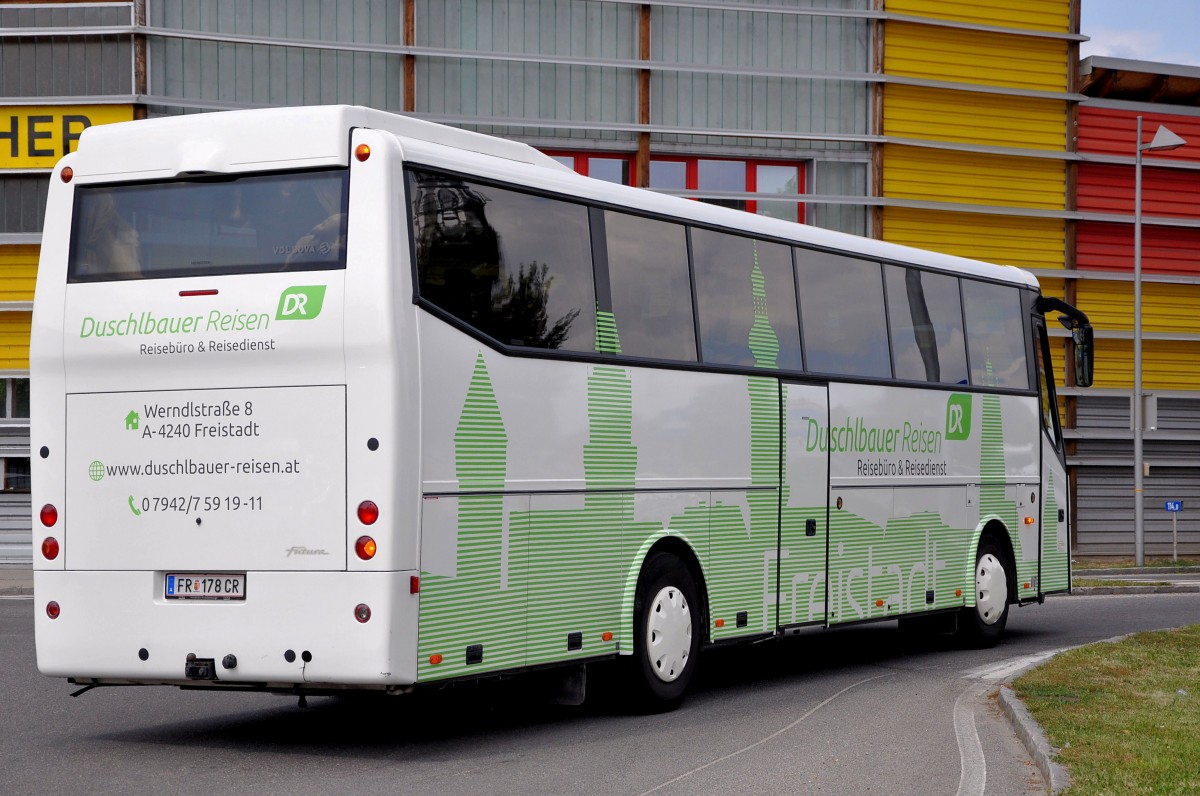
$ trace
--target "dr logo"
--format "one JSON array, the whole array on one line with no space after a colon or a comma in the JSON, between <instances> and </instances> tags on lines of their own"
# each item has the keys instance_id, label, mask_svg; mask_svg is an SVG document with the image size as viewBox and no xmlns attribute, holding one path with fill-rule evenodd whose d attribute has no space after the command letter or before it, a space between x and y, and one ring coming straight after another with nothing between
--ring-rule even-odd
<instances>
[{"instance_id":1,"label":"dr logo","mask_svg":"<svg viewBox=\"0 0 1200 796\"><path fill-rule=\"evenodd\" d=\"M281 294L277 310L276 320L310 320L318 316L322 308L326 285L316 286L298 286L285 289Z\"/></svg>"},{"instance_id":2,"label":"dr logo","mask_svg":"<svg viewBox=\"0 0 1200 796\"><path fill-rule=\"evenodd\" d=\"M972 401L972 396L968 394L953 394L948 399L946 419L946 440L964 440L969 438L971 429Z\"/></svg>"}]
</instances>

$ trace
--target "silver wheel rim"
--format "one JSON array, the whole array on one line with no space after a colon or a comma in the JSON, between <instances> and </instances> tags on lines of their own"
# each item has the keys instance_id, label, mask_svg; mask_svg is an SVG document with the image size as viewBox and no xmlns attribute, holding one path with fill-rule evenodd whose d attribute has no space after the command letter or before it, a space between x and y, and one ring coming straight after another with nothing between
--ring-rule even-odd
<instances>
[{"instance_id":1,"label":"silver wheel rim","mask_svg":"<svg viewBox=\"0 0 1200 796\"><path fill-rule=\"evenodd\" d=\"M652 599L647 615L645 638L647 658L656 677L663 682L673 682L682 674L687 665L691 649L692 623L690 608L682 591L676 587L668 586L661 589Z\"/></svg>"},{"instance_id":2,"label":"silver wheel rim","mask_svg":"<svg viewBox=\"0 0 1200 796\"><path fill-rule=\"evenodd\" d=\"M1003 614L1007 599L1007 583L1006 574L1000 561L993 554L987 553L978 560L976 571L976 610L980 621L987 625L994 625Z\"/></svg>"}]
</instances>

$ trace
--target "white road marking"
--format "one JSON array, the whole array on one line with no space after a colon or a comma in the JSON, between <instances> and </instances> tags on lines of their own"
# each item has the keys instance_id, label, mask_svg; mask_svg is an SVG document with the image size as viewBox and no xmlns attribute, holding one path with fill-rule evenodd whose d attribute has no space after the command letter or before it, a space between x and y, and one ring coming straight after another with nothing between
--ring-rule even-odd
<instances>
[{"instance_id":1,"label":"white road marking","mask_svg":"<svg viewBox=\"0 0 1200 796\"><path fill-rule=\"evenodd\" d=\"M845 693L866 683L894 675L890 672L861 680L846 687L829 697L786 726L742 748L713 760L675 777L644 792L640 796L645 796L710 767L751 750L793 729L809 717Z\"/></svg>"},{"instance_id":2,"label":"white road marking","mask_svg":"<svg viewBox=\"0 0 1200 796\"><path fill-rule=\"evenodd\" d=\"M986 761L975 723L974 705L976 698L991 687L990 686L969 689L960 694L954 705L953 716L954 728L960 755L960 781L956 796L981 796L985 793L986 779Z\"/></svg>"}]
</instances>

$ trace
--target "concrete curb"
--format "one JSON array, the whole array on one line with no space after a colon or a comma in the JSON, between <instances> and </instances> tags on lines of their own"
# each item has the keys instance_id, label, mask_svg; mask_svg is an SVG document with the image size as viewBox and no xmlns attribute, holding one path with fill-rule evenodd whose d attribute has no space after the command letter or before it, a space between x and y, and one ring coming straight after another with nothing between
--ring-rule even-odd
<instances>
[{"instance_id":1,"label":"concrete curb","mask_svg":"<svg viewBox=\"0 0 1200 796\"><path fill-rule=\"evenodd\" d=\"M999 691L999 701L1003 711L1042 774L1051 794L1057 794L1069 787L1071 782L1068 770L1053 759L1057 750L1050 745L1041 727L1008 684L1002 684Z\"/></svg>"},{"instance_id":2,"label":"concrete curb","mask_svg":"<svg viewBox=\"0 0 1200 796\"><path fill-rule=\"evenodd\" d=\"M1125 595L1132 594L1163 594L1196 593L1200 592L1200 584L1193 585L1141 586L1103 586L1073 587L1070 594L1074 596L1106 595L1121 594Z\"/></svg>"}]
</instances>

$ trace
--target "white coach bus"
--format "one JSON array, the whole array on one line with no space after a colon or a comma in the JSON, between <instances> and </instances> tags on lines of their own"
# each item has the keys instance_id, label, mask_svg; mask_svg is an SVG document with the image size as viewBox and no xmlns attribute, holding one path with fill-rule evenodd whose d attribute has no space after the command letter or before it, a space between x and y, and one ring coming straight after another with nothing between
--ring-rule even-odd
<instances>
[{"instance_id":1,"label":"white coach bus","mask_svg":"<svg viewBox=\"0 0 1200 796\"><path fill-rule=\"evenodd\" d=\"M1091 329L1084 314L1040 292L1027 272L863 239L584 178L527 146L362 108L337 106L203 114L93 127L53 171L38 275L31 347L37 661L41 672L85 686L140 683L314 694L349 687L403 692L425 684L621 658L631 691L651 707L678 705L707 645L780 636L807 627L948 615L975 640L995 641L1011 608L1069 588L1068 493L1045 316L1052 311L1072 330L1076 384L1090 383Z\"/></svg>"}]
</instances>

